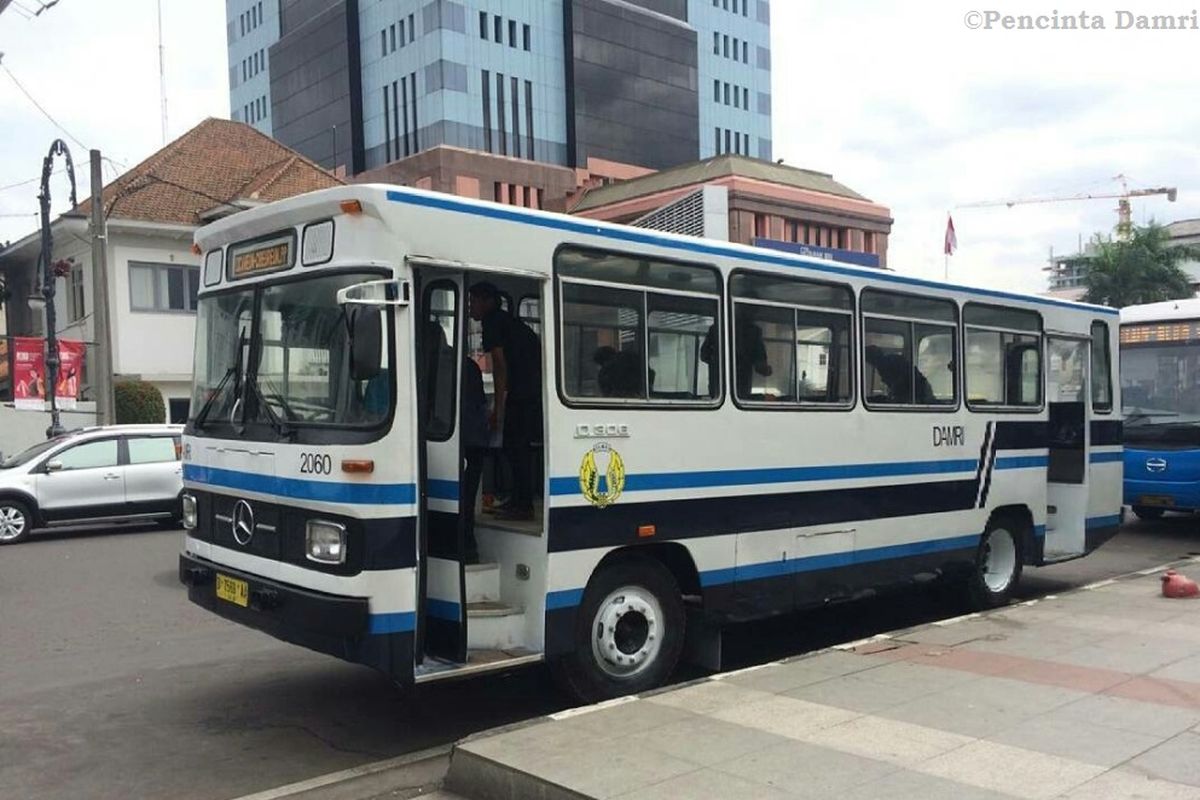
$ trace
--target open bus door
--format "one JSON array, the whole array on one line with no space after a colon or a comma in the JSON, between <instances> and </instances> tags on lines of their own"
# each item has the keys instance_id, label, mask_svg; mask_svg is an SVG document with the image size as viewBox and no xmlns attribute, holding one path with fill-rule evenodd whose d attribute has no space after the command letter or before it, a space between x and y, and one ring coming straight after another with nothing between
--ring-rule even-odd
<instances>
[{"instance_id":1,"label":"open bus door","mask_svg":"<svg viewBox=\"0 0 1200 800\"><path fill-rule=\"evenodd\" d=\"M466 662L467 624L465 588L465 534L459 509L462 457L460 442L460 404L458 394L463 354L465 301L462 271L423 269L416 275L417 296L415 362L420 436L423 447L419 484L420 516L420 554L417 661L424 655L459 663Z\"/></svg>"},{"instance_id":2,"label":"open bus door","mask_svg":"<svg viewBox=\"0 0 1200 800\"><path fill-rule=\"evenodd\" d=\"M1088 386L1089 340L1085 338L1050 335L1048 339L1047 391L1049 448L1047 500L1048 509L1043 558L1046 563L1082 556L1086 551L1086 527L1088 506L1089 426L1090 407Z\"/></svg>"}]
</instances>

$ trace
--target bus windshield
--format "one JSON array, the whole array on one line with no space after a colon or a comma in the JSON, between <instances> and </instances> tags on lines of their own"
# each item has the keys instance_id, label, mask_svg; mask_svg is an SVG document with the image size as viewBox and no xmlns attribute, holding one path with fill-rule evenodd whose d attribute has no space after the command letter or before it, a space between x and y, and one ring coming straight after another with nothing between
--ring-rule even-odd
<instances>
[{"instance_id":1,"label":"bus windshield","mask_svg":"<svg viewBox=\"0 0 1200 800\"><path fill-rule=\"evenodd\" d=\"M1121 374L1123 409L1125 417L1126 442L1146 442L1178 438L1180 434L1189 429L1196 432L1191 443L1200 443L1200 342L1129 346L1123 347L1121 355Z\"/></svg>"},{"instance_id":2,"label":"bus windshield","mask_svg":"<svg viewBox=\"0 0 1200 800\"><path fill-rule=\"evenodd\" d=\"M262 427L281 436L303 427L376 427L388 418L391 405L390 346L383 349L381 370L369 380L351 380L349 326L344 308L335 299L339 289L381 277L374 273L343 273L267 284L202 297L198 305L193 403L195 426L224 425L247 428L242 435L259 436Z\"/></svg>"}]
</instances>

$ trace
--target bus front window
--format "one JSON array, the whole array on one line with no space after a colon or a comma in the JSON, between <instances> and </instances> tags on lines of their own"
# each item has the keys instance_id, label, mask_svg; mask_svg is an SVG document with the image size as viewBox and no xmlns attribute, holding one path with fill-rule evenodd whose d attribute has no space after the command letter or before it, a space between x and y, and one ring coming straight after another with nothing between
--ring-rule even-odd
<instances>
[{"instance_id":1,"label":"bus front window","mask_svg":"<svg viewBox=\"0 0 1200 800\"><path fill-rule=\"evenodd\" d=\"M1188 442L1200 442L1200 349L1193 344L1172 344L1123 347L1121 355L1121 378L1125 423L1126 441L1132 443L1148 443L1166 438L1177 439L1184 428L1193 429Z\"/></svg>"}]
</instances>

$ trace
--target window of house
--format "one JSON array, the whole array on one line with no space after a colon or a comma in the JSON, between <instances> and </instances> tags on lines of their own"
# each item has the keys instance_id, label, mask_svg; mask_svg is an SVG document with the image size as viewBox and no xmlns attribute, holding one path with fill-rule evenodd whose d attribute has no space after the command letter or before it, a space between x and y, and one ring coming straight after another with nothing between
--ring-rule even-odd
<instances>
[{"instance_id":1,"label":"window of house","mask_svg":"<svg viewBox=\"0 0 1200 800\"><path fill-rule=\"evenodd\" d=\"M81 264L73 264L71 269L68 281L69 290L68 299L68 318L73 322L83 319L86 314L83 269Z\"/></svg>"},{"instance_id":2,"label":"window of house","mask_svg":"<svg viewBox=\"0 0 1200 800\"><path fill-rule=\"evenodd\" d=\"M190 399L186 398L172 398L168 400L168 411L169 421L173 424L182 424L187 422L190 412Z\"/></svg>"},{"instance_id":3,"label":"window of house","mask_svg":"<svg viewBox=\"0 0 1200 800\"><path fill-rule=\"evenodd\" d=\"M730 282L734 308L733 353L735 398L744 403L762 403L773 407L787 405L849 405L852 401L851 363L852 291L847 287L748 273L735 273Z\"/></svg>"},{"instance_id":4,"label":"window of house","mask_svg":"<svg viewBox=\"0 0 1200 800\"><path fill-rule=\"evenodd\" d=\"M861 301L863 319L863 365L866 402L868 406L954 406L957 400L956 307L952 301L868 289L863 291Z\"/></svg>"},{"instance_id":5,"label":"window of house","mask_svg":"<svg viewBox=\"0 0 1200 800\"><path fill-rule=\"evenodd\" d=\"M1113 409L1113 397L1110 342L1108 324L1096 320L1091 327L1091 371L1092 403L1093 411L1108 412Z\"/></svg>"},{"instance_id":6,"label":"window of house","mask_svg":"<svg viewBox=\"0 0 1200 800\"><path fill-rule=\"evenodd\" d=\"M721 336L718 327L721 285L717 271L697 265L653 261L630 255L571 249L562 251L556 258L559 294L562 357L561 389L569 399L606 403L716 404L720 399Z\"/></svg>"},{"instance_id":7,"label":"window of house","mask_svg":"<svg viewBox=\"0 0 1200 800\"><path fill-rule=\"evenodd\" d=\"M201 271L197 265L154 264L139 262L130 262L129 266L131 307L132 311L167 312L176 311L195 312Z\"/></svg>"},{"instance_id":8,"label":"window of house","mask_svg":"<svg viewBox=\"0 0 1200 800\"><path fill-rule=\"evenodd\" d=\"M966 399L969 407L1001 407L1040 408L1042 392L1041 364L1042 354L1040 317L1036 313L971 303L964 306Z\"/></svg>"}]
</instances>

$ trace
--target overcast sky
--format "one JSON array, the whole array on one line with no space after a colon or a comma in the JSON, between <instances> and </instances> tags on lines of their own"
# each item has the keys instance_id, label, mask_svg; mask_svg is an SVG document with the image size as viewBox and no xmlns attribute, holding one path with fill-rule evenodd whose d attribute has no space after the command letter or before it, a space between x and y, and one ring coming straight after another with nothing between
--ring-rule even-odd
<instances>
[{"instance_id":1,"label":"overcast sky","mask_svg":"<svg viewBox=\"0 0 1200 800\"><path fill-rule=\"evenodd\" d=\"M890 265L899 272L940 278L946 212L953 209L960 249L949 262L953 281L1027 291L1042 291L1047 253L1075 251L1080 237L1112 230L1116 200L954 210L972 201L1115 192L1114 175L1125 173L1133 186L1178 186L1178 203L1155 197L1134 200L1135 221L1200 218L1200 105L1197 101L1199 32L1118 30L1118 9L1132 6L1146 14L1191 14L1191 5L1163 0L1117 5L1105 0L1087 9L1105 24L1105 30L1005 30L997 20L991 30L973 29L989 8L971 0L924 3L863 0L773 0L774 134L776 156L794 165L825 171L894 212ZM129 167L161 146L155 0L62 0L31 22L13 5L0 16L1 62L71 135ZM220 0L163 0L170 138L208 116L228 116L223 4ZM61 133L29 102L0 67L0 187L36 178L49 143ZM36 179L16 188L0 189L0 243L36 229ZM1055 0L996 3L1010 14L1051 15ZM86 148L67 138L77 164L81 195L87 191ZM56 212L64 207L68 190L61 175L52 186ZM20 6L37 8L38 0L15 0Z\"/></svg>"}]
</instances>

